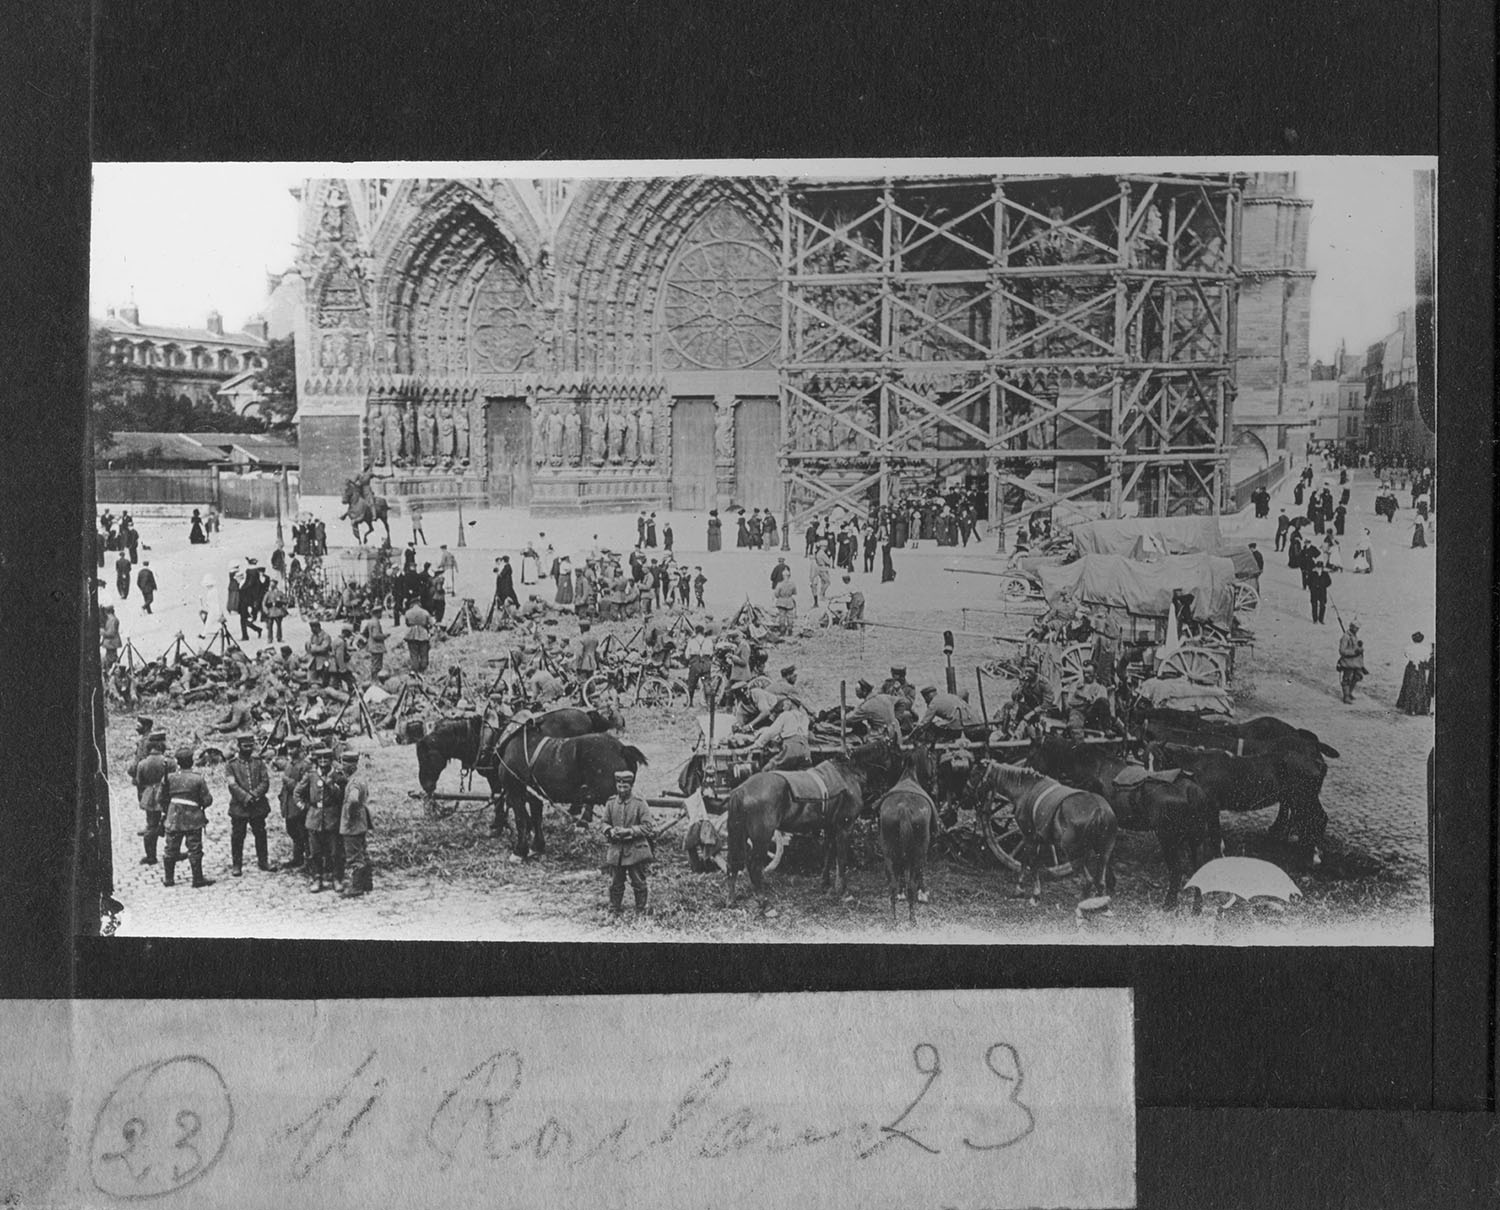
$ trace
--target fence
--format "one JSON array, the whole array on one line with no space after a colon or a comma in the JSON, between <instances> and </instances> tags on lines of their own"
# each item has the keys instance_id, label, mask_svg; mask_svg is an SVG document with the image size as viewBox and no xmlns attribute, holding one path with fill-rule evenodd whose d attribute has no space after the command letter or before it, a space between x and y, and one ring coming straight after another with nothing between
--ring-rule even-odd
<instances>
[{"instance_id":1,"label":"fence","mask_svg":"<svg viewBox=\"0 0 1500 1210\"><path fill-rule=\"evenodd\" d=\"M211 468L115 470L95 470L95 498L99 505L216 505L226 517L240 519L274 517L277 513L277 492L282 492L282 511L285 516L296 515L298 494L298 474L290 473L284 488L279 476L272 474L238 474Z\"/></svg>"},{"instance_id":2,"label":"fence","mask_svg":"<svg viewBox=\"0 0 1500 1210\"><path fill-rule=\"evenodd\" d=\"M95 470L95 500L101 504L165 504L202 505L216 503L218 494L218 471L212 467L159 470L146 469L125 471Z\"/></svg>"},{"instance_id":3,"label":"fence","mask_svg":"<svg viewBox=\"0 0 1500 1210\"><path fill-rule=\"evenodd\" d=\"M1233 511L1238 512L1248 505L1252 493L1261 487L1272 489L1280 482L1287 472L1286 458L1283 458L1233 486L1231 490L1233 505Z\"/></svg>"}]
</instances>

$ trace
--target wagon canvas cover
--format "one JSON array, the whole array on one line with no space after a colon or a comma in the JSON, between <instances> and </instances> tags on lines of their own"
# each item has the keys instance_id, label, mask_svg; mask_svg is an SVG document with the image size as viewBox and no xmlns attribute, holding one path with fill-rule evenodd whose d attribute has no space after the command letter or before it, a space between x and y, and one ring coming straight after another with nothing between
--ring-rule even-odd
<instances>
[{"instance_id":1,"label":"wagon canvas cover","mask_svg":"<svg viewBox=\"0 0 1500 1210\"><path fill-rule=\"evenodd\" d=\"M1111 554L1094 554L1065 565L1039 568L1043 594L1050 605L1066 589L1074 590L1076 598L1085 605L1110 607L1140 616L1163 617L1169 612L1174 589L1193 594L1192 617L1229 629L1232 621L1235 565L1232 559L1204 554L1170 555L1156 562L1144 563Z\"/></svg>"},{"instance_id":2,"label":"wagon canvas cover","mask_svg":"<svg viewBox=\"0 0 1500 1210\"><path fill-rule=\"evenodd\" d=\"M1217 550L1223 543L1217 517L1132 518L1087 522L1074 527L1071 534L1081 555L1115 555L1136 558Z\"/></svg>"}]
</instances>

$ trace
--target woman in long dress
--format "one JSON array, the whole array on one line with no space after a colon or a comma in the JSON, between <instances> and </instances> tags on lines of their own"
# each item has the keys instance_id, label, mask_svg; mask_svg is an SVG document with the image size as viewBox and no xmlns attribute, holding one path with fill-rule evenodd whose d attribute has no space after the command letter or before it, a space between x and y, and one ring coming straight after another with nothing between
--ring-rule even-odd
<instances>
[{"instance_id":1,"label":"woman in long dress","mask_svg":"<svg viewBox=\"0 0 1500 1210\"><path fill-rule=\"evenodd\" d=\"M190 531L190 544L207 544L208 540L204 533L201 516L198 509L194 509L191 514Z\"/></svg>"},{"instance_id":2,"label":"woman in long dress","mask_svg":"<svg viewBox=\"0 0 1500 1210\"><path fill-rule=\"evenodd\" d=\"M539 579L539 556L533 545L528 543L522 553L521 560L521 585L535 585Z\"/></svg>"},{"instance_id":3,"label":"woman in long dress","mask_svg":"<svg viewBox=\"0 0 1500 1210\"><path fill-rule=\"evenodd\" d=\"M717 509L710 510L707 525L707 551L712 552L720 551L722 545L722 522L718 515Z\"/></svg>"},{"instance_id":4,"label":"woman in long dress","mask_svg":"<svg viewBox=\"0 0 1500 1210\"><path fill-rule=\"evenodd\" d=\"M1371 547L1371 538L1369 529L1365 528L1362 535L1358 540L1352 556L1351 570L1353 574L1370 574L1373 570L1373 563Z\"/></svg>"},{"instance_id":5,"label":"woman in long dress","mask_svg":"<svg viewBox=\"0 0 1500 1210\"><path fill-rule=\"evenodd\" d=\"M748 548L750 544L750 534L747 519L744 510L740 509L736 520L738 525L737 542L737 548Z\"/></svg>"},{"instance_id":6,"label":"woman in long dress","mask_svg":"<svg viewBox=\"0 0 1500 1210\"><path fill-rule=\"evenodd\" d=\"M1325 536L1324 555L1324 560L1327 567L1330 572L1343 570L1341 546L1331 531Z\"/></svg>"},{"instance_id":7,"label":"woman in long dress","mask_svg":"<svg viewBox=\"0 0 1500 1210\"><path fill-rule=\"evenodd\" d=\"M1427 547L1425 524L1419 517L1414 524L1411 545L1413 549Z\"/></svg>"},{"instance_id":8,"label":"woman in long dress","mask_svg":"<svg viewBox=\"0 0 1500 1210\"><path fill-rule=\"evenodd\" d=\"M896 572L894 568L891 553L892 546L888 539L881 547L882 563L881 583L893 582L896 577Z\"/></svg>"},{"instance_id":9,"label":"woman in long dress","mask_svg":"<svg viewBox=\"0 0 1500 1210\"><path fill-rule=\"evenodd\" d=\"M574 590L571 564L568 556L564 555L558 559L554 575L556 584L555 603L562 605L572 605L574 600Z\"/></svg>"},{"instance_id":10,"label":"woman in long dress","mask_svg":"<svg viewBox=\"0 0 1500 1210\"><path fill-rule=\"evenodd\" d=\"M1405 666L1402 685L1396 704L1398 710L1409 715L1427 715L1430 704L1429 677L1431 650L1421 632L1414 632L1405 654Z\"/></svg>"}]
</instances>

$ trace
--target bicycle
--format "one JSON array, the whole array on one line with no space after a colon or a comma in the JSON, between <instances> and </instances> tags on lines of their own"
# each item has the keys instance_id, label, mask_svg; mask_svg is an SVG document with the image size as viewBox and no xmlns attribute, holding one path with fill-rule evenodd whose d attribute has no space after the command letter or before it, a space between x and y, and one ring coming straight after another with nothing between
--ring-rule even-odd
<instances>
[{"instance_id":1,"label":"bicycle","mask_svg":"<svg viewBox=\"0 0 1500 1210\"><path fill-rule=\"evenodd\" d=\"M582 685L582 700L587 707L598 708L612 697L615 702L644 705L649 708L684 707L688 700L686 681L655 667L640 657L627 656L592 673Z\"/></svg>"}]
</instances>

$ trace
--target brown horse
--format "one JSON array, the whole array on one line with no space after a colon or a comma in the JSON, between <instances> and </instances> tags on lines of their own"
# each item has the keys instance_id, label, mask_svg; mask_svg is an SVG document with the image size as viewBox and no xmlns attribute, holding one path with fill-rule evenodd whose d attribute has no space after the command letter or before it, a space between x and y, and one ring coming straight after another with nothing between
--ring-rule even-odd
<instances>
[{"instance_id":1,"label":"brown horse","mask_svg":"<svg viewBox=\"0 0 1500 1210\"><path fill-rule=\"evenodd\" d=\"M751 884L759 897L762 913L772 917L763 876L770 843L776 832L824 836L823 888L828 889L836 866L840 893L847 898L848 837L874 786L888 775L889 745L871 742L851 750L850 755L832 758L805 772L764 771L753 774L732 791L726 802L728 837L726 896L729 903L735 902L738 870L747 868Z\"/></svg>"},{"instance_id":2,"label":"brown horse","mask_svg":"<svg viewBox=\"0 0 1500 1210\"><path fill-rule=\"evenodd\" d=\"M1058 736L1046 736L1034 744L1026 760L1035 770L1070 785L1102 795L1110 802L1122 829L1156 833L1169 879L1163 907L1166 911L1175 908L1183 878L1178 855L1186 849L1192 872L1202 863L1201 851L1213 856L1222 856L1222 840L1217 803L1186 773L1169 782L1146 775L1138 764L1100 750L1099 746L1073 743ZM1116 785L1116 777L1133 766L1138 782L1128 786Z\"/></svg>"},{"instance_id":3,"label":"brown horse","mask_svg":"<svg viewBox=\"0 0 1500 1210\"><path fill-rule=\"evenodd\" d=\"M1035 880L1030 900L1034 906L1039 900L1041 889L1038 861L1040 846L1048 843L1062 852L1084 876L1085 889L1107 902L1116 882L1110 862L1117 837L1117 819L1108 801L1097 793L1073 789L1023 767L987 760L977 764L968 789L978 811L985 810L997 794L1014 805L1017 824L1025 840L1026 858L1016 887L1020 891L1029 872ZM1089 857L1097 857L1096 869L1089 868Z\"/></svg>"},{"instance_id":4,"label":"brown horse","mask_svg":"<svg viewBox=\"0 0 1500 1210\"><path fill-rule=\"evenodd\" d=\"M910 923L916 924L916 908L922 888L923 866L931 838L931 827L936 815L935 804L921 783L920 774L914 754L909 757L895 785L881 797L876 806L881 844L894 923L896 919L898 891L904 887L908 905Z\"/></svg>"}]
</instances>

